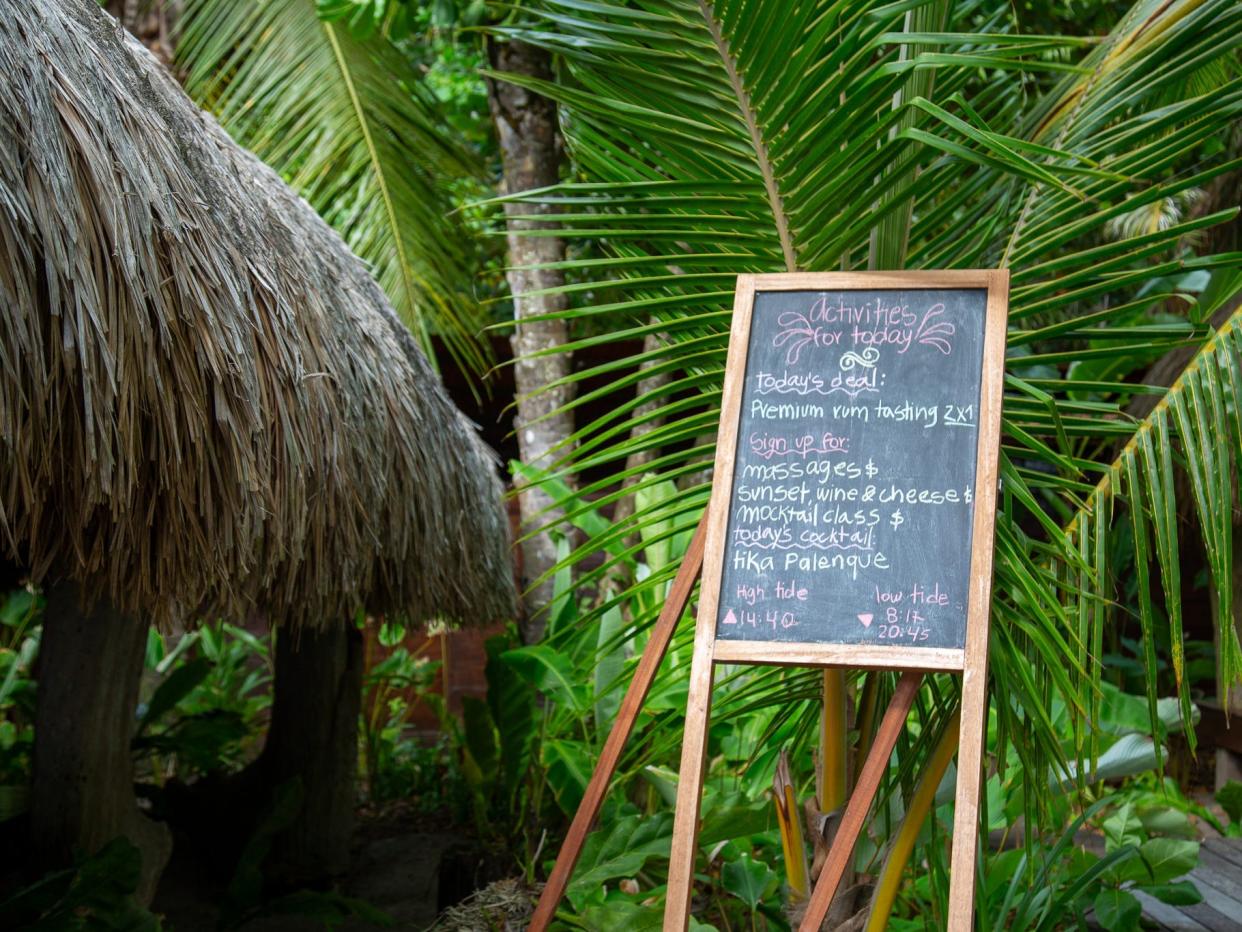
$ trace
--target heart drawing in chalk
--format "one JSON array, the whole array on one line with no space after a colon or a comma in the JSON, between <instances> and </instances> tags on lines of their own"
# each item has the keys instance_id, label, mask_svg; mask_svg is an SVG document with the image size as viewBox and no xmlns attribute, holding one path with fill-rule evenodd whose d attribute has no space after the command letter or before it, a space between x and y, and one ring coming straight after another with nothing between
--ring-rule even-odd
<instances>
[{"instance_id":1,"label":"heart drawing in chalk","mask_svg":"<svg viewBox=\"0 0 1242 932\"><path fill-rule=\"evenodd\" d=\"M862 623L864 627L869 627L873 619L873 613L861 613L857 615L858 620Z\"/></svg>"}]
</instances>

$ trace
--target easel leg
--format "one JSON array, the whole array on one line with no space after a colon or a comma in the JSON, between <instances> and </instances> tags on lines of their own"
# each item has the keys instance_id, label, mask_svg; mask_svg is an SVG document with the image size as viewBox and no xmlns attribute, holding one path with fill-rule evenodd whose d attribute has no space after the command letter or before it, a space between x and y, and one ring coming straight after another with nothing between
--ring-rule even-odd
<instances>
[{"instance_id":1,"label":"easel leg","mask_svg":"<svg viewBox=\"0 0 1242 932\"><path fill-rule=\"evenodd\" d=\"M598 762L528 927L531 932L544 932L551 922L608 788L634 724L669 646L701 570L706 532L706 516L700 522L671 587L665 604L654 626L621 705Z\"/></svg>"},{"instance_id":2,"label":"easel leg","mask_svg":"<svg viewBox=\"0 0 1242 932\"><path fill-rule=\"evenodd\" d=\"M700 623L697 629L690 678L677 796L663 928L664 932L685 932L689 924L701 794L706 765L708 732L714 667L713 652L715 637L714 626Z\"/></svg>"},{"instance_id":3,"label":"easel leg","mask_svg":"<svg viewBox=\"0 0 1242 932\"><path fill-rule=\"evenodd\" d=\"M971 932L973 919L978 833L978 816L987 711L986 682L986 657L973 665L968 661L963 678L955 808L950 867L950 890L947 932Z\"/></svg>"},{"instance_id":4,"label":"easel leg","mask_svg":"<svg viewBox=\"0 0 1242 932\"><path fill-rule=\"evenodd\" d=\"M894 746L918 691L924 674L908 670L903 673L883 718L847 806L833 843L815 886L800 928L800 932L819 932L849 862L866 816L874 800Z\"/></svg>"}]
</instances>

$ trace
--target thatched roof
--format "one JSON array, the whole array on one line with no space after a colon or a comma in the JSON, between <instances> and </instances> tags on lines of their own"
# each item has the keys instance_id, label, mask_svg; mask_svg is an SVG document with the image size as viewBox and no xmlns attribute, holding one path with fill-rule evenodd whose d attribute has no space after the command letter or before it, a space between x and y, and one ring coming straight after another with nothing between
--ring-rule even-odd
<instances>
[{"instance_id":1,"label":"thatched roof","mask_svg":"<svg viewBox=\"0 0 1242 932\"><path fill-rule=\"evenodd\" d=\"M360 261L309 207L190 101L163 68L90 0L0 0L0 530L0 546L40 579L65 576L127 610L163 623L240 615L256 605L277 621L317 623L347 619L359 608L482 623L509 614L513 603L507 528L494 459L446 392Z\"/></svg>"}]
</instances>

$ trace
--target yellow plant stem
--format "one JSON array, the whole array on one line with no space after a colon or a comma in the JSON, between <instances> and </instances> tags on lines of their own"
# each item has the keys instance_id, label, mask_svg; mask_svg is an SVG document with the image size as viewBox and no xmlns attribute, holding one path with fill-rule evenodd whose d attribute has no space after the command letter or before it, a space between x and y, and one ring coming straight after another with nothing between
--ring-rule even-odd
<instances>
[{"instance_id":1,"label":"yellow plant stem","mask_svg":"<svg viewBox=\"0 0 1242 932\"><path fill-rule=\"evenodd\" d=\"M782 750L777 766L773 788L786 870L786 876L791 898L795 902L804 901L810 896L809 868L802 825L802 815L796 799L789 770L787 753Z\"/></svg>"},{"instance_id":2,"label":"yellow plant stem","mask_svg":"<svg viewBox=\"0 0 1242 932\"><path fill-rule=\"evenodd\" d=\"M878 698L878 691L881 675L880 671L870 671L865 676L859 703L857 725L859 734L857 747L855 753L854 779L856 782L871 745L874 734L875 716Z\"/></svg>"},{"instance_id":3,"label":"yellow plant stem","mask_svg":"<svg viewBox=\"0 0 1242 932\"><path fill-rule=\"evenodd\" d=\"M891 843L873 893L865 932L881 932L886 929L900 885L920 831L934 804L936 792L957 749L959 733L959 712L955 712L947 723L923 770L900 827ZM960 869L974 870L974 865L963 865Z\"/></svg>"},{"instance_id":4,"label":"yellow plant stem","mask_svg":"<svg viewBox=\"0 0 1242 932\"><path fill-rule=\"evenodd\" d=\"M825 815L844 806L848 795L848 770L847 765L849 748L848 735L847 700L844 670L838 669L825 669L823 675L823 709L821 719L819 770L817 777L817 792L820 809Z\"/></svg>"}]
</instances>

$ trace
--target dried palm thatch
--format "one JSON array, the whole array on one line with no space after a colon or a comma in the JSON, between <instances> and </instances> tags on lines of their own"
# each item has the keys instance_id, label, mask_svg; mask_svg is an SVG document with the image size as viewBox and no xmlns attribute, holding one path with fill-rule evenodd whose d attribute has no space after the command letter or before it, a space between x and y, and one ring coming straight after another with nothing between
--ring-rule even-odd
<instances>
[{"instance_id":1,"label":"dried palm thatch","mask_svg":"<svg viewBox=\"0 0 1242 932\"><path fill-rule=\"evenodd\" d=\"M517 879L510 878L497 881L478 891L460 903L445 910L428 932L477 932L484 929L502 932L518 932L528 927L543 885L532 887Z\"/></svg>"},{"instance_id":2,"label":"dried palm thatch","mask_svg":"<svg viewBox=\"0 0 1242 932\"><path fill-rule=\"evenodd\" d=\"M257 604L274 619L300 625L339 621L361 608L480 623L512 613L513 590L501 493L492 456L454 405L364 267L313 210L192 103L155 59L89 0L0 0L0 545L39 578L68 578L130 612L164 624L240 614Z\"/></svg>"}]
</instances>

